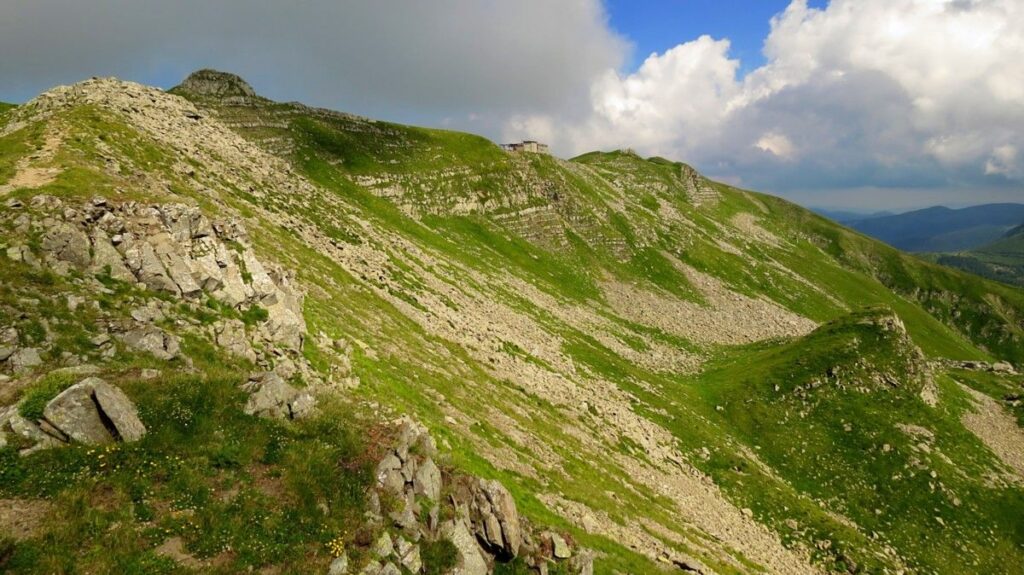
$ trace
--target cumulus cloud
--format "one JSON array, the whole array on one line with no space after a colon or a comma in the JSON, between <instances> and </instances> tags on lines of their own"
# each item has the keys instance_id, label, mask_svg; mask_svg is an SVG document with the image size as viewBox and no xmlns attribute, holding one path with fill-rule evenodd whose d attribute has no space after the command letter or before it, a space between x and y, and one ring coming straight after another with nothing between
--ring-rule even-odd
<instances>
[{"instance_id":1,"label":"cumulus cloud","mask_svg":"<svg viewBox=\"0 0 1024 575\"><path fill-rule=\"evenodd\" d=\"M730 58L728 41L703 37L647 59L636 72L623 75L609 71L593 82L590 116L561 130L556 147L571 153L619 145L687 160L716 175L812 201L857 203L863 198L846 190L932 188L938 200L970 202L963 190L984 188L997 197L1024 196L1019 190L1024 176L1016 151L1024 148L1024 26L1024 4L1017 0L834 0L824 9L809 8L805 0L796 0L773 19L764 47L767 63L741 79L737 74L738 62ZM508 135L519 134L524 122L509 123Z\"/></svg>"}]
</instances>

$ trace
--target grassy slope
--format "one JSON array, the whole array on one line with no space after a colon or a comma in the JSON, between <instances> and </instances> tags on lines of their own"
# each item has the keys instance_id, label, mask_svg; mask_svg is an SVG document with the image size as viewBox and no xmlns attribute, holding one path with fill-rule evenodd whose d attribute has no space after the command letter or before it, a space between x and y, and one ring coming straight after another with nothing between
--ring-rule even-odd
<instances>
[{"instance_id":1,"label":"grassy slope","mask_svg":"<svg viewBox=\"0 0 1024 575\"><path fill-rule=\"evenodd\" d=\"M313 564L325 566L330 560L325 543L341 535L363 513L363 490L371 481L366 425L353 419L349 408L329 406L322 417L294 426L242 414L245 397L238 387L253 366L224 354L203 340L186 336L183 350L193 359L193 369L186 369L181 359L169 363L121 350L114 362L105 363L101 377L120 386L136 403L149 433L139 443L101 448L78 446L41 451L22 458L16 442L0 450L0 497L42 498L53 502L44 537L13 545L10 541L0 540L0 569L13 573L98 572L145 573L178 573L181 567L155 554L153 548L170 536L181 536L192 553L202 558L219 557L218 573L234 573L267 565L280 565L285 572L303 573ZM0 323L17 326L24 346L38 344L48 326L55 334L55 344L46 360L56 365L62 352L81 354L97 362L99 351L88 341L96 334L98 313L91 307L70 311L64 296L74 294L95 297L81 281L34 270L22 264L0 266ZM97 300L101 309L117 317L154 295L105 278L109 291ZM44 402L83 376L51 373L33 382L23 393ZM182 309L196 321L211 321L215 309ZM139 375L142 369L159 369L162 375L145 381ZM322 512L319 503L327 502L329 512ZM39 302L26 309L27 301Z\"/></svg>"},{"instance_id":2,"label":"grassy slope","mask_svg":"<svg viewBox=\"0 0 1024 575\"><path fill-rule=\"evenodd\" d=\"M976 437L965 431L958 419L968 403L965 396L943 373L936 377L943 403L931 408L917 397L921 386L905 380L899 387L865 384L865 375L848 372L851 368L902 375L913 369L905 344L894 334L869 323L874 311L844 317L801 339L782 346L757 346L749 352L725 357L693 384L708 404L723 407L715 416L738 432L765 463L815 500L828 501L833 510L851 519L867 531L880 533L915 562L912 569L936 568L1002 572L1008 557L1024 560L1020 547L1024 534L1017 519L1024 510L1024 494L1019 489L991 488L984 477L1000 468ZM716 475L736 475L725 460L707 463ZM916 425L935 435L933 440L903 432L900 426ZM825 376L835 365L846 369L838 379ZM869 559L862 567L877 568L885 564Z\"/></svg>"},{"instance_id":3,"label":"grassy slope","mask_svg":"<svg viewBox=\"0 0 1024 575\"><path fill-rule=\"evenodd\" d=\"M971 336L1006 356L1017 358L1020 352L1012 342L976 335L1006 316L995 315L987 300L994 294L1011 302L1009 314L1017 314L1022 302L1019 292L930 265L838 227L775 198L757 196L771 211L765 221L786 237L807 237L789 252L762 247L764 254L787 265L818 286L824 286L847 307L885 304L896 310L908 325L915 342L933 356L976 358L986 357L964 335ZM587 283L565 277L590 278L601 272L621 273L621 261L593 246L570 245L569 252L549 254L519 243L520 254L534 254L527 265L516 263L515 250L501 247L510 241L499 235L491 222L472 217L472 234L466 235L467 218L427 218L427 224L443 235L460 237L464 249L485 260L505 263L532 280L552 280L548 287L565 297L596 296ZM844 560L865 563L865 549L879 549L879 543L869 542L807 503L808 497L821 496L821 488L810 490L808 466L785 468L784 482L764 475L754 480L738 478L722 462L741 460L733 449L724 447L706 470L728 487L729 493L757 508L764 519L781 527L784 508L794 508L805 514L814 537L837 541L827 560L839 566ZM683 250L673 250L671 229L663 231L655 245L749 293L766 295L787 307L820 320L834 319L845 312L838 305L803 285L771 270L751 270L750 263L725 253L709 241L701 241ZM685 392L667 404L664 397L650 397L640 386L629 383L637 380L679 390L676 384L624 362L591 338L567 331L567 351L573 359L614 380L658 408L678 409L676 421L693 419L691 409L679 407L694 397ZM942 550L951 539L940 536L935 544L917 546L915 537L931 538L937 524L925 522L917 531L906 531L922 517L894 513L895 521L887 525L864 514L865 524L890 534L912 533L892 542L922 565L956 564L955 555ZM980 503L970 503L977 512L966 519L961 535L980 542L968 554L980 557L979 546L994 545L1009 550L1022 539L1012 528L1005 538L990 542L981 528L988 514L1005 523L1005 509L1019 505L1020 492L982 496ZM975 466L971 450L980 450L977 441L967 436L952 413L942 419L942 430L955 436L948 449ZM721 421L711 429L675 423L674 430L684 443L701 437L709 444L730 445L717 434L733 435ZM852 506L869 505L860 492L867 480L882 478L882 467L851 477L848 483L829 486L855 502ZM709 218L721 220L731 214L753 208L748 194L721 187L725 199ZM890 406L863 406L866 427L892 430L894 422L884 416ZM641 198L637 214L628 214L617 224L628 242L634 226L643 226L642 203L652 204L651 198ZM648 264L629 268L648 272L641 278L661 287L672 282L657 276L667 267ZM675 167L655 161L643 166L651 177L668 183ZM746 349L727 353L735 365L758 364L764 356ZM950 327L953 314L967 310L975 313L963 335ZM315 159L333 151L318 146L319 135L301 155ZM886 506L899 506L903 491L894 488L880 495ZM594 200L609 192L587 188L576 181L578 188L568 190ZM306 172L326 183L320 163L305 163ZM820 453L827 447L825 439L807 430L806 435ZM945 303L939 291L957 293L967 302ZM847 467L857 463L856 449L840 452ZM837 416L835 409L819 414L819 425ZM926 409L919 406L916 414L908 413L908 421L924 418ZM691 211L677 196L669 198L679 209ZM738 441L749 442L749 429L740 429ZM793 344L801 353L818 342ZM601 161L602 155L576 159L581 162ZM772 456L769 465L781 465L784 458ZM562 269L567 261L580 271ZM714 229L713 223L698 219L698 223ZM904 403L921 405L912 398L903 398ZM885 559L872 564L886 565Z\"/></svg>"},{"instance_id":4,"label":"grassy slope","mask_svg":"<svg viewBox=\"0 0 1024 575\"><path fill-rule=\"evenodd\" d=\"M351 181L350 176L392 174L416 193L432 191L418 177L423 170L458 168L480 176L480 186L457 180L448 189L453 193L479 193L482 199L504 194L512 169L507 158L482 139L459 134L374 123L381 131L366 132L364 123L299 116L288 132L300 145L295 154L297 166L372 224L395 231L415 243L477 270L505 269L565 300L601 304L595 277L605 273L658 286L684 298L701 299L663 255L669 253L751 295L761 294L820 322L840 318L847 309L882 303L898 310L918 344L932 355L968 358L986 356L947 325L952 310L922 308L917 300L936 287L977 289L957 310L976 305L981 323L992 319L983 302L988 285L926 265L816 218L782 201L721 187L724 199L711 213L696 212L674 187L672 163L612 155L645 178L664 182L664 191L639 193L601 233L626 242L628 258L579 237L562 250L551 250L517 237L484 216L436 216L418 222ZM505 481L531 518L567 529L586 544L610 553L597 571L648 572L652 565L615 543L572 528L533 497L535 492L555 490L618 517L649 516L686 531L650 493L620 489L632 481L616 466L587 459L574 438L562 432L558 409L492 376L455 345L429 335L390 304L368 291L335 263L303 245L287 232L265 223L257 240L263 252L284 263L294 262L302 281L313 288L306 306L311 332L358 339L382 354L375 357L357 350L353 362L363 384L355 393L416 414L453 446L453 462L462 468ZM809 463L784 458L793 444L780 439L777 452L765 454L758 433L778 424L779 411L770 403L737 427L714 408L719 404L740 402L736 394L764 394L757 385L715 385L743 380L735 372L740 366L761 365L766 377L798 377L802 372L790 363L827 339L819 334L778 349L774 344L722 350L708 377L696 380L653 373L627 362L575 326L558 324L567 355L637 396L635 409L672 431L688 453L710 446L713 454L702 466L738 504L749 507L793 542L835 541L830 551L814 551L828 565L851 559L867 566L882 545L847 527L813 501L821 492L803 479ZM494 405L532 403L535 413L516 422L557 448L567 463L562 473L543 470L537 479L494 468L477 453L477 440L515 447L516 443L493 428L475 425L469 438L447 428L434 393L468 413ZM723 221L742 211L759 213L758 202L770 211L761 223L781 236L802 238L788 249L748 245L751 260L726 252L712 239ZM617 194L598 179L581 176L555 160L536 157L527 168L561 183L557 192L574 200L576 213L614 215L609 203ZM918 546L893 536L905 523L886 524L860 515L918 563L936 568L963 564L930 544ZM1019 533L989 541L973 522L1000 521L994 496L981 489L963 533L969 545L1021 543ZM676 244L684 229L660 225L653 209L662 201L691 216L699 231L685 247ZM113 140L122 153L159 167L163 159L144 139L128 130ZM990 462L963 454L977 447L946 413L940 427L952 435L949 451L973 465L984 466ZM843 497L859 503L850 515L861 512L862 480L882 478L880 469L868 469L833 487ZM346 217L310 212L307 216L340 241L355 241ZM819 452L823 447L822 427L835 424L836 406L817 413L818 423L800 431ZM866 426L891 434L892 414L883 408L859 405ZM74 122L91 130L116 131L123 128L84 109ZM837 301L765 263L771 258L797 271L812 284L826 287ZM46 191L64 196L96 193L61 178ZM266 433L243 426L254 439L241 457L246 465L262 457L258 439ZM774 474L758 469L744 453L756 442ZM915 534L948 542L935 523L923 522ZM112 186L84 165L60 178L81 177ZM222 198L246 214L251 198L239 193ZM1018 313L1019 291L995 292L1009 302L1007 313ZM839 452L837 465L852 466L858 444ZM199 449L200 469L214 470L212 453ZM690 344L649 329L645 333L677 346ZM884 505L898 505L901 493L890 490L881 495ZM1005 494L1008 510L1019 509L1019 491ZM909 396L900 398L913 418L922 414ZM790 533L784 520L797 516L803 533ZM552 321L528 302L520 302L532 315ZM578 161L589 165L610 159L598 154ZM229 387L210 374L204 385ZM80 139L80 153L87 157L89 137ZM617 501L603 496L606 487L619 492ZM972 335L983 343L994 337L987 333ZM315 363L318 354L313 346L306 352ZM644 330L622 321L623 330ZM887 287L906 289L901 298ZM454 378L449 365L462 365Z\"/></svg>"},{"instance_id":5,"label":"grassy slope","mask_svg":"<svg viewBox=\"0 0 1024 575\"><path fill-rule=\"evenodd\" d=\"M987 303L993 294L1011 302L1009 314L1017 314L1022 302L1020 293L913 259L768 196L758 196L758 201L767 206L771 216L763 219L781 235L807 237L790 252L761 248L766 258L776 259L818 285L826 285L830 293L848 307L884 304L892 307L904 318L914 340L933 356L984 357L965 336L972 336L1004 355L1016 358L1019 353L1014 344L977 335L989 325L1002 320ZM518 251L502 249L508 240L494 231L494 224L472 217L473 234L465 235L467 218L435 218L424 221L443 235L462 237L478 257L508 266L530 279L548 281L550 289L567 298L596 297L589 282L565 279L565 274L586 279L604 271L623 273L621 261L590 246L572 245L568 251L550 255L520 243L518 253L533 254L524 266L515 256ZM750 293L763 295L818 320L834 319L845 311L805 286L770 269L752 270L749 262L729 255L705 239L680 250L674 248L671 228L654 239L658 249L677 253L680 259ZM807 498L816 496L800 478L807 468L786 470L785 484L767 476L753 486L709 465L708 471L721 480L737 498L751 501L771 524L782 524L781 517L768 517L786 507L800 508L819 537L845 540L847 558L864 562L864 549L878 547L807 505ZM588 365L641 397L646 395L640 386L630 385L630 380L672 386L665 379L626 363L594 341L569 331L565 351L575 360ZM953 558L941 551L942 544L915 549L912 536L893 542L921 565L942 565ZM753 210L750 194L722 187L725 198L711 218L721 221L733 213ZM668 280L657 275L668 268L655 261L627 269L656 285L683 283L672 269ZM640 197L640 206L616 224L629 245L634 227L644 226L644 204L653 205L650 197ZM949 415L944 422L959 443L949 449L961 456L978 447ZM671 174L678 168L661 161L642 165L646 177L672 184ZM723 444L709 429L675 425L682 442L701 436L710 444ZM611 193L575 180L568 190L594 202ZM988 512L1000 517L1001 499L982 495L982 510L969 521L981 522ZM316 136L303 151L301 157L322 158L338 151L316 145L323 135ZM886 525L884 531L891 534L910 533L916 537L935 530L934 523L918 532L905 532L906 523ZM969 318L965 334L958 334L949 325L954 314ZM693 213L677 194L670 193L653 201L669 201L678 209ZM326 184L325 165L305 163L306 171ZM729 354L744 365L761 360L741 350ZM887 505L898 505L902 492L894 490L882 495ZM471 166L484 153L455 156ZM996 545L1012 546L1021 539L1012 533ZM957 294L967 302L943 302L943 293ZM884 404L866 408L875 417L890 406ZM734 450L721 446L722 460L733 460ZM862 482L883 471L875 468L855 479ZM591 163L607 159L600 153L577 161ZM967 536L985 540L976 523ZM665 407L665 398L648 397L650 404ZM709 230L715 230L714 221L701 221L699 214L695 219ZM852 450L844 455L851 466L856 460ZM402 157L389 159L399 161L397 172L406 170ZM1020 492L1009 493L1010 501L1019 501ZM822 413L822 422L835 415L835 411ZM778 446L792 448L793 442L777 441ZM851 489L852 500L867 504ZM409 161L417 164L419 153L412 152ZM633 245L633 259L644 256ZM307 123L298 124L300 134L308 129ZM862 549L850 549L851 543L862 545ZM623 154L613 154L613 160L622 160ZM843 561L833 553L829 561ZM647 245L647 254L658 254ZM834 534L846 532L845 539ZM688 408L679 411L691 416ZM341 165L349 165L346 155Z\"/></svg>"}]
</instances>

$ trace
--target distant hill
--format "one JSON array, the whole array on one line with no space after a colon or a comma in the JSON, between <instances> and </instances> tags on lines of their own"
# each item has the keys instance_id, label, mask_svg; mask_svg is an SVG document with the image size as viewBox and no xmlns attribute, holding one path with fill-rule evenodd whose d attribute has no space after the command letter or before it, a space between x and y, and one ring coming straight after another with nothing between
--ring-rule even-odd
<instances>
[{"instance_id":1,"label":"distant hill","mask_svg":"<svg viewBox=\"0 0 1024 575\"><path fill-rule=\"evenodd\" d=\"M824 208L809 208L814 212L830 219L838 223L845 223L873 219L895 215L890 211L867 212L843 210L836 210Z\"/></svg>"},{"instance_id":2,"label":"distant hill","mask_svg":"<svg viewBox=\"0 0 1024 575\"><path fill-rule=\"evenodd\" d=\"M940 254L935 258L938 263L971 272L981 276L1024 287L1024 223L1013 228L1002 237L995 241L970 251L950 254Z\"/></svg>"},{"instance_id":3,"label":"distant hill","mask_svg":"<svg viewBox=\"0 0 1024 575\"><path fill-rule=\"evenodd\" d=\"M849 226L867 235L874 237L902 250L913 252L956 252L973 249L998 240L1010 229L1024 221L1024 204L1002 203L982 205L959 209L938 206L895 215L844 222Z\"/></svg>"}]
</instances>

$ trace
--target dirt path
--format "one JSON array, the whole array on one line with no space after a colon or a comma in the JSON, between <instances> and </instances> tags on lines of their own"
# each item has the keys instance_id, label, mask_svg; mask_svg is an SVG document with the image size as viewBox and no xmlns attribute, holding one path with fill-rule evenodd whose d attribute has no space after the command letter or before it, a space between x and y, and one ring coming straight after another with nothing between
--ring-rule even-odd
<instances>
[{"instance_id":1,"label":"dirt path","mask_svg":"<svg viewBox=\"0 0 1024 575\"><path fill-rule=\"evenodd\" d=\"M965 413L962 418L963 424L981 440L1001 461L1016 472L1018 480L1024 480L1024 433L1013 416L998 402L990 397L965 386L960 386L974 398L975 409L974 413Z\"/></svg>"},{"instance_id":2,"label":"dirt path","mask_svg":"<svg viewBox=\"0 0 1024 575\"><path fill-rule=\"evenodd\" d=\"M17 162L15 175L5 183L0 185L0 197L10 192L18 189L42 187L52 182L61 172L62 168L46 165L51 163L64 138L64 134L60 130L50 129L45 136L43 147L35 152L22 158Z\"/></svg>"}]
</instances>

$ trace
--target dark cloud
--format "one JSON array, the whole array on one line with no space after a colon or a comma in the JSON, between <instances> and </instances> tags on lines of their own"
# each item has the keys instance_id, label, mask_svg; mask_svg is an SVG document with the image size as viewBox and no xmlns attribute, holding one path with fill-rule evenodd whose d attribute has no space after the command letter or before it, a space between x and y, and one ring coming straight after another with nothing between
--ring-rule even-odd
<instances>
[{"instance_id":1,"label":"dark cloud","mask_svg":"<svg viewBox=\"0 0 1024 575\"><path fill-rule=\"evenodd\" d=\"M437 122L447 116L499 116L522 110L558 110L586 96L593 76L622 62L626 44L609 30L600 1L549 2L542 0L518 0L514 2L447 0L354 0L350 1L206 0L145 1L135 0L34 0L3 3L0 15L0 97L20 101L55 84L72 82L94 75L112 75L147 82L172 83L198 67L215 67L240 74L268 96L395 118L422 117Z\"/></svg>"}]
</instances>

